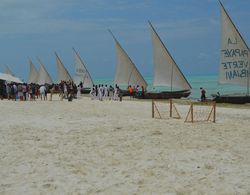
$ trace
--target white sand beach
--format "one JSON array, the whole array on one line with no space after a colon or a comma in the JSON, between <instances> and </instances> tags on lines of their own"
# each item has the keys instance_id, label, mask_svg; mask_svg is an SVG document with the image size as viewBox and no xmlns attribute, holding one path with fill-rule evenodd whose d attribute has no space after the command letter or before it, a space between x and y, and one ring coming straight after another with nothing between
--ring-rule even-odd
<instances>
[{"instance_id":1,"label":"white sand beach","mask_svg":"<svg viewBox=\"0 0 250 195\"><path fill-rule=\"evenodd\" d=\"M51 101L17 102L5 100L0 101L1 114L0 141L0 194L119 194L238 194L250 194L250 105L238 106L217 107L217 116L216 123L205 122L201 123L184 123L184 119L177 119L163 120L151 118L151 101L125 100L121 102L91 100L87 96L73 102L55 100Z\"/></svg>"}]
</instances>

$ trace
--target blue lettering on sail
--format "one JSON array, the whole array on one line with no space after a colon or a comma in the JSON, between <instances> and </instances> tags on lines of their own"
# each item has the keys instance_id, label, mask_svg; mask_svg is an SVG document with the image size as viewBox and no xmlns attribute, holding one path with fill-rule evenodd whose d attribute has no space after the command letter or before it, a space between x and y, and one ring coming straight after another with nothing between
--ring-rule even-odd
<instances>
[{"instance_id":1,"label":"blue lettering on sail","mask_svg":"<svg viewBox=\"0 0 250 195\"><path fill-rule=\"evenodd\" d=\"M248 77L249 73L248 75L248 71L247 69L244 69L240 70L236 70L226 71L225 73L227 81L228 80L230 80L238 78L244 78Z\"/></svg>"},{"instance_id":2,"label":"blue lettering on sail","mask_svg":"<svg viewBox=\"0 0 250 195\"><path fill-rule=\"evenodd\" d=\"M241 69L245 68L243 69L248 69L248 65L249 63L248 61L240 60L238 61L232 61L234 62L230 61L226 62L222 62L222 67L223 65L224 70L231 69Z\"/></svg>"},{"instance_id":3,"label":"blue lettering on sail","mask_svg":"<svg viewBox=\"0 0 250 195\"><path fill-rule=\"evenodd\" d=\"M232 49L225 49L221 50L222 57L225 59L221 62L221 66L224 72L226 80L243 79L249 76L249 68L250 64L249 59L249 53L248 49L244 49L234 48ZM236 42L232 42L232 40L228 39L228 44L233 44L237 43L237 39Z\"/></svg>"},{"instance_id":4,"label":"blue lettering on sail","mask_svg":"<svg viewBox=\"0 0 250 195\"><path fill-rule=\"evenodd\" d=\"M86 72L85 70L81 68L77 68L76 71L76 73L81 74L82 72L82 74Z\"/></svg>"},{"instance_id":5,"label":"blue lettering on sail","mask_svg":"<svg viewBox=\"0 0 250 195\"><path fill-rule=\"evenodd\" d=\"M221 51L225 58L226 56L226 58L233 57L248 57L248 55L249 51L244 49L223 49L225 50L221 50Z\"/></svg>"},{"instance_id":6,"label":"blue lettering on sail","mask_svg":"<svg viewBox=\"0 0 250 195\"><path fill-rule=\"evenodd\" d=\"M232 41L229 37L228 40L228 45L231 44L237 44L237 39L238 38L234 37L234 41Z\"/></svg>"}]
</instances>

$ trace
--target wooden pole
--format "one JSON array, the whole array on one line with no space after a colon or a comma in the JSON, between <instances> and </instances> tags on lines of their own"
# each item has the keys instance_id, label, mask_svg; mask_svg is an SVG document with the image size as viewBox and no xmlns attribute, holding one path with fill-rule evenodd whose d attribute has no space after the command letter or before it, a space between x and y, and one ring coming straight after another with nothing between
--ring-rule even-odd
<instances>
[{"instance_id":1,"label":"wooden pole","mask_svg":"<svg viewBox=\"0 0 250 195\"><path fill-rule=\"evenodd\" d=\"M189 115L191 112L191 104L188 112L188 113L186 117L185 122L189 122L187 121L189 116Z\"/></svg>"},{"instance_id":2,"label":"wooden pole","mask_svg":"<svg viewBox=\"0 0 250 195\"><path fill-rule=\"evenodd\" d=\"M212 105L212 108L210 112L206 121L209 121L214 110L214 102ZM214 115L213 116L214 118Z\"/></svg>"},{"instance_id":3,"label":"wooden pole","mask_svg":"<svg viewBox=\"0 0 250 195\"><path fill-rule=\"evenodd\" d=\"M214 116L213 121L215 124L216 120L216 102L214 102Z\"/></svg>"},{"instance_id":4,"label":"wooden pole","mask_svg":"<svg viewBox=\"0 0 250 195\"><path fill-rule=\"evenodd\" d=\"M193 103L191 103L191 108L190 106L191 112L191 122L193 123L194 122L193 119Z\"/></svg>"},{"instance_id":5,"label":"wooden pole","mask_svg":"<svg viewBox=\"0 0 250 195\"><path fill-rule=\"evenodd\" d=\"M154 100L152 98L152 118L154 118Z\"/></svg>"},{"instance_id":6,"label":"wooden pole","mask_svg":"<svg viewBox=\"0 0 250 195\"><path fill-rule=\"evenodd\" d=\"M172 99L170 99L170 117L172 117L172 107L173 107L172 103Z\"/></svg>"},{"instance_id":7,"label":"wooden pole","mask_svg":"<svg viewBox=\"0 0 250 195\"><path fill-rule=\"evenodd\" d=\"M154 102L154 107L158 113L160 118L162 118L160 113L155 103Z\"/></svg>"},{"instance_id":8,"label":"wooden pole","mask_svg":"<svg viewBox=\"0 0 250 195\"><path fill-rule=\"evenodd\" d=\"M173 109L174 107L176 114L179 116L175 117L179 119L181 118L181 116L178 111L175 105L173 103Z\"/></svg>"}]
</instances>

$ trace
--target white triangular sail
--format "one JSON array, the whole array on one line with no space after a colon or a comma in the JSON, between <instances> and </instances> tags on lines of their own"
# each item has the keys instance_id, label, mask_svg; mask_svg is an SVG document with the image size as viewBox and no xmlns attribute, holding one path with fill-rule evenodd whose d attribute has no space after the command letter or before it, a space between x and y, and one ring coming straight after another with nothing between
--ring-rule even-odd
<instances>
[{"instance_id":1,"label":"white triangular sail","mask_svg":"<svg viewBox=\"0 0 250 195\"><path fill-rule=\"evenodd\" d=\"M53 84L53 81L49 74L40 60L39 59L40 65L39 71L38 73L38 77L37 84L41 85L46 84Z\"/></svg>"},{"instance_id":2,"label":"white triangular sail","mask_svg":"<svg viewBox=\"0 0 250 195\"><path fill-rule=\"evenodd\" d=\"M30 59L29 61L29 68L30 66L29 72L29 76L28 81L29 85L31 83L37 83L38 79L38 75L39 75L37 70L35 66L34 65Z\"/></svg>"},{"instance_id":3,"label":"white triangular sail","mask_svg":"<svg viewBox=\"0 0 250 195\"><path fill-rule=\"evenodd\" d=\"M10 75L15 76L8 66L4 66L6 67L5 70L5 74L9 74Z\"/></svg>"},{"instance_id":4,"label":"white triangular sail","mask_svg":"<svg viewBox=\"0 0 250 195\"><path fill-rule=\"evenodd\" d=\"M138 70L135 65L132 61L128 55L111 32L110 32L112 35L115 41L116 45L117 63L116 67L115 84L123 86L130 86L128 85L134 86L138 86L136 85L142 86L145 88L147 88L147 83L144 79L141 74Z\"/></svg>"},{"instance_id":5,"label":"white triangular sail","mask_svg":"<svg viewBox=\"0 0 250 195\"><path fill-rule=\"evenodd\" d=\"M56 61L58 73L58 83L60 83L62 81L68 81L72 80L72 79L69 73L65 67L56 53L55 52L56 57Z\"/></svg>"},{"instance_id":6,"label":"white triangular sail","mask_svg":"<svg viewBox=\"0 0 250 195\"><path fill-rule=\"evenodd\" d=\"M93 81L86 67L78 54L74 48L73 49L74 53L75 65L75 72L74 83L78 85L81 81L83 83L83 87L85 88L89 88L93 87Z\"/></svg>"},{"instance_id":7,"label":"white triangular sail","mask_svg":"<svg viewBox=\"0 0 250 195\"><path fill-rule=\"evenodd\" d=\"M150 22L151 38L152 36L153 52L154 72L154 78L153 85L156 86L167 86L172 88L170 89L177 88L175 89L186 90L190 90L191 86L190 85L174 60L156 32L154 28Z\"/></svg>"},{"instance_id":8,"label":"white triangular sail","mask_svg":"<svg viewBox=\"0 0 250 195\"><path fill-rule=\"evenodd\" d=\"M249 49L247 45L237 29L221 3L220 2L221 8L220 7L221 17L221 41L220 60L219 83L222 84L228 83L231 84L236 84L245 86L249 86L249 72L250 60Z\"/></svg>"}]
</instances>

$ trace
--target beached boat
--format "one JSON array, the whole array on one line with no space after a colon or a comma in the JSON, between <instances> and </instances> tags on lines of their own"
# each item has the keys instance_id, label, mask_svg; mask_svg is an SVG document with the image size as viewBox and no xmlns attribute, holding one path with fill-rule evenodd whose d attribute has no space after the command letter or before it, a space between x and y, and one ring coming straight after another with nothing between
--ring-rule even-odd
<instances>
[{"instance_id":1,"label":"beached boat","mask_svg":"<svg viewBox=\"0 0 250 195\"><path fill-rule=\"evenodd\" d=\"M68 71L65 67L61 60L60 59L56 52L55 51L56 59L57 70L58 76L58 81L56 82L60 83L62 81L73 81L73 80L70 75Z\"/></svg>"},{"instance_id":2,"label":"beached boat","mask_svg":"<svg viewBox=\"0 0 250 195\"><path fill-rule=\"evenodd\" d=\"M241 104L250 103L250 97L249 95L237 94L228 94L224 95L212 94L213 98L213 101L216 101L218 103L226 103L237 104Z\"/></svg>"},{"instance_id":3,"label":"beached boat","mask_svg":"<svg viewBox=\"0 0 250 195\"><path fill-rule=\"evenodd\" d=\"M40 67L38 73L38 77L36 83L40 85L49 84L49 85L53 84L53 81L51 77L47 71L45 67L39 58L38 57L39 64L40 62Z\"/></svg>"},{"instance_id":4,"label":"beached boat","mask_svg":"<svg viewBox=\"0 0 250 195\"><path fill-rule=\"evenodd\" d=\"M154 28L152 24L149 22L152 40L153 50L154 73L154 77L153 84L154 87L170 87L170 91L162 91L158 92L150 91L145 92L144 96L141 96L141 98L154 99L161 99L178 98L187 97L190 95L191 91L191 86L178 66L168 50L167 49Z\"/></svg>"},{"instance_id":5,"label":"beached boat","mask_svg":"<svg viewBox=\"0 0 250 195\"><path fill-rule=\"evenodd\" d=\"M29 58L29 71L28 84L33 83L37 83L39 75L39 74L35 66L31 60Z\"/></svg>"},{"instance_id":6,"label":"beached boat","mask_svg":"<svg viewBox=\"0 0 250 195\"><path fill-rule=\"evenodd\" d=\"M177 91L170 91L154 92L145 92L144 96L141 95L136 98L151 99L170 99L174 98L176 99L188 97L190 94L191 93L190 90L181 90Z\"/></svg>"},{"instance_id":7,"label":"beached boat","mask_svg":"<svg viewBox=\"0 0 250 195\"><path fill-rule=\"evenodd\" d=\"M122 92L123 96L128 95L129 95L128 90L127 91L128 86L136 87L137 85L141 87L142 85L146 90L146 88L148 85L147 83L139 71L136 66L126 52L122 47L111 31L109 31L111 34L115 42L117 59L116 67L116 71L114 83L123 89Z\"/></svg>"},{"instance_id":8,"label":"beached boat","mask_svg":"<svg viewBox=\"0 0 250 195\"><path fill-rule=\"evenodd\" d=\"M81 58L74 48L73 47L74 56L75 74L74 79L74 83L77 85L79 85L82 81L83 87L81 91L83 93L89 93L91 88L94 84L89 72L88 71L86 67Z\"/></svg>"},{"instance_id":9,"label":"beached boat","mask_svg":"<svg viewBox=\"0 0 250 195\"><path fill-rule=\"evenodd\" d=\"M220 61L219 84L226 84L246 86L246 93L242 94L230 94L224 95L225 94L218 95L220 94L212 95L215 101L219 103L232 103L239 104L250 103L249 88L250 61L249 48L241 35L228 14L220 1L221 23L221 40L220 57Z\"/></svg>"}]
</instances>

